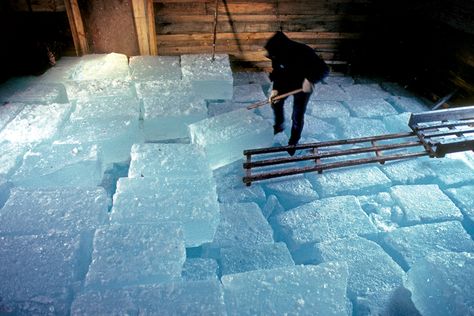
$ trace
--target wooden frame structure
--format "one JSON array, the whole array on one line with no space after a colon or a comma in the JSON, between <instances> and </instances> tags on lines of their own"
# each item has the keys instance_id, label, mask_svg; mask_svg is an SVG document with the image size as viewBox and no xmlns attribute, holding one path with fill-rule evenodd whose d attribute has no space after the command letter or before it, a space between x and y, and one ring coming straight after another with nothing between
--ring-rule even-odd
<instances>
[{"instance_id":1,"label":"wooden frame structure","mask_svg":"<svg viewBox=\"0 0 474 316\"><path fill-rule=\"evenodd\" d=\"M321 173L325 170L347 167L372 163L378 163L383 164L388 161L414 158L424 156L436 157L440 158L449 153L474 150L474 127L474 107L464 107L464 108L426 112L411 115L409 125L413 131L404 133L392 134L332 141L303 144L293 146L273 147L247 150L243 151L247 161L243 163L245 174L243 181L247 186L256 181L311 172ZM305 154L292 157L286 155L288 149L304 150ZM370 154L371 156L362 158L355 156L362 154ZM296 165L302 162L307 162L306 166ZM285 156L277 156L283 152ZM325 163L326 158L330 161Z\"/></svg>"},{"instance_id":2,"label":"wooden frame structure","mask_svg":"<svg viewBox=\"0 0 474 316\"><path fill-rule=\"evenodd\" d=\"M66 9L69 22L77 57L89 53L89 49L82 18L81 14L77 0L66 0L64 1Z\"/></svg>"}]
</instances>

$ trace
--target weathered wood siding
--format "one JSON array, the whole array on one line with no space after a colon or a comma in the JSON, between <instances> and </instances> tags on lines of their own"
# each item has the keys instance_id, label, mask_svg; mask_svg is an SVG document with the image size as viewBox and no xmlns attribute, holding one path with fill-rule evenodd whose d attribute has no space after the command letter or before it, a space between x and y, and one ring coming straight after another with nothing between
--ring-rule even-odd
<instances>
[{"instance_id":1,"label":"weathered wood siding","mask_svg":"<svg viewBox=\"0 0 474 316\"><path fill-rule=\"evenodd\" d=\"M305 0L218 0L218 15L216 52L230 54L234 65L241 65L247 67L267 68L271 65L264 55L263 46L270 36L281 27L290 38L303 42L317 49L321 56L331 64L344 64L349 61L354 44L365 30L367 18L371 13L371 0ZM174 55L212 52L215 0L154 0L158 54L163 55Z\"/></svg>"}]
</instances>

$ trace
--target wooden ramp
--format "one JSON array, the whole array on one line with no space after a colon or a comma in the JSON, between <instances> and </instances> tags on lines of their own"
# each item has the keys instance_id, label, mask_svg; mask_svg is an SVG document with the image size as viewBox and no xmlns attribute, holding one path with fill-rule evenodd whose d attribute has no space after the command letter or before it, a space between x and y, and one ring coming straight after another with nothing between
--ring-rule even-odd
<instances>
[{"instance_id":1,"label":"wooden ramp","mask_svg":"<svg viewBox=\"0 0 474 316\"><path fill-rule=\"evenodd\" d=\"M247 158L243 165L245 172L243 182L249 187L252 182L310 172L316 172L321 173L325 170L375 163L414 158L423 156L442 157L449 153L474 150L474 106L454 109L418 113L411 115L409 122L412 132L322 142L303 144L293 146L273 147L245 150L243 155ZM290 147L303 152L296 156L288 156L287 151Z\"/></svg>"}]
</instances>

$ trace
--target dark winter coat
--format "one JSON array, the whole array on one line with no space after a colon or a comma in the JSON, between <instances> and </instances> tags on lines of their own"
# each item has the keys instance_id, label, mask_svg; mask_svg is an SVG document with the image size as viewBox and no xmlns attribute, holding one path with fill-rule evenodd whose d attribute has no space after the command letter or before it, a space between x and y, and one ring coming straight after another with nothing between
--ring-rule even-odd
<instances>
[{"instance_id":1,"label":"dark winter coat","mask_svg":"<svg viewBox=\"0 0 474 316\"><path fill-rule=\"evenodd\" d=\"M290 40L283 32L277 32L269 39L265 47L268 53L268 57L272 60L272 66L273 70L270 75L270 80L273 81L273 89L278 90L280 94L301 88L305 78L314 84L322 80L329 72L329 68L325 63L316 53L312 48L304 44Z\"/></svg>"}]
</instances>

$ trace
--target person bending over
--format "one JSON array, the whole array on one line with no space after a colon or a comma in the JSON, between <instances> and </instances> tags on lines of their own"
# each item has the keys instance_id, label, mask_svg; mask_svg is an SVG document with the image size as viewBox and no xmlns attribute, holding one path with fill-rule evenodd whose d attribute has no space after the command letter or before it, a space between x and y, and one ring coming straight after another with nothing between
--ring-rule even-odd
<instances>
[{"instance_id":1,"label":"person bending over","mask_svg":"<svg viewBox=\"0 0 474 316\"><path fill-rule=\"evenodd\" d=\"M294 95L293 105L291 135L288 144L289 146L296 145L300 139L304 124L304 117L307 105L315 84L325 78L329 74L329 69L325 62L320 58L312 48L304 44L289 39L284 33L279 31L274 34L268 41L265 46L267 52L267 56L272 62L272 71L269 76L273 84L272 90L269 99L271 105L274 113L274 134L278 134L284 130L284 105L286 98L280 99L276 101L273 100L276 96L299 89L303 91ZM296 149L291 148L287 151L292 157L295 153Z\"/></svg>"}]
</instances>

